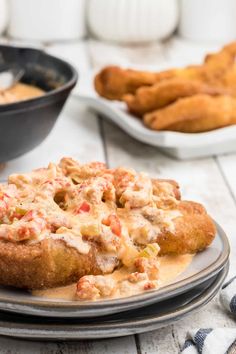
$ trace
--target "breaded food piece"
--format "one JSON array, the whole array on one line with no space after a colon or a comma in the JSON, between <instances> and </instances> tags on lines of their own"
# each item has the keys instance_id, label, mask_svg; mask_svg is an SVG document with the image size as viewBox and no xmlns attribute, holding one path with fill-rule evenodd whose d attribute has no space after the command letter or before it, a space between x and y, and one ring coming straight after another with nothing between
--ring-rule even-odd
<instances>
[{"instance_id":1,"label":"breaded food piece","mask_svg":"<svg viewBox=\"0 0 236 354\"><path fill-rule=\"evenodd\" d=\"M134 94L139 87L146 86L150 86L171 79L179 79L199 81L209 85L225 86L230 88L230 82L236 82L235 67L236 41L226 46L216 53L207 55L202 65L193 65L182 68L174 68L158 72L152 72L127 69L123 69L117 66L108 66L101 70L95 77L94 83L95 89L99 95L111 100L122 100L122 97L127 94Z\"/></svg>"},{"instance_id":2,"label":"breaded food piece","mask_svg":"<svg viewBox=\"0 0 236 354\"><path fill-rule=\"evenodd\" d=\"M189 253L195 253L203 250L210 245L213 240L215 236L216 230L213 222L210 216L206 212L205 208L201 204L189 201L181 201L178 207L182 214L182 216L175 219L175 233L168 232L168 231L159 235L156 240L160 247L160 255L177 255Z\"/></svg>"},{"instance_id":3,"label":"breaded food piece","mask_svg":"<svg viewBox=\"0 0 236 354\"><path fill-rule=\"evenodd\" d=\"M136 89L142 86L148 86L152 85L156 82L157 78L157 74L151 72L141 71L129 69L123 69L117 66L108 66L101 70L95 77L94 81L95 89L99 95L108 99L113 100L121 100L123 95L130 93L135 93ZM168 72L166 73L164 72L159 74L160 78L168 78L169 74Z\"/></svg>"},{"instance_id":4,"label":"breaded food piece","mask_svg":"<svg viewBox=\"0 0 236 354\"><path fill-rule=\"evenodd\" d=\"M0 241L0 284L14 287L30 289L43 289L66 285L75 282L84 275L89 274L102 274L104 273L97 261L96 254L98 250L91 242L91 251L87 254L80 254L75 248L69 247L61 240L46 239L39 243L30 245ZM110 262L111 265L110 272L113 270L117 263L117 259L111 257Z\"/></svg>"},{"instance_id":5,"label":"breaded food piece","mask_svg":"<svg viewBox=\"0 0 236 354\"><path fill-rule=\"evenodd\" d=\"M188 80L180 78L174 78L161 82L149 87L141 87L133 94L124 95L123 99L126 103L130 112L138 116L142 116L146 113L162 108L174 102L180 98L194 96L192 95L201 94L215 95L222 94L227 94L227 90L223 88L210 86L206 84L199 81Z\"/></svg>"},{"instance_id":6,"label":"breaded food piece","mask_svg":"<svg viewBox=\"0 0 236 354\"><path fill-rule=\"evenodd\" d=\"M203 64L210 74L214 74L216 78L220 79L222 75L223 75L234 66L235 62L236 50L236 41L225 46L218 52L211 54L206 55L205 59Z\"/></svg>"},{"instance_id":7,"label":"breaded food piece","mask_svg":"<svg viewBox=\"0 0 236 354\"><path fill-rule=\"evenodd\" d=\"M202 66L204 67L206 73L206 77L208 81L213 85L220 85L229 89L235 97L236 91L236 66L235 62L236 52L236 41L223 47L219 52L207 55Z\"/></svg>"},{"instance_id":8,"label":"breaded food piece","mask_svg":"<svg viewBox=\"0 0 236 354\"><path fill-rule=\"evenodd\" d=\"M183 132L188 133L194 133L208 131L230 125L236 124L236 99L230 96L225 95L221 95L214 97L207 95L196 95L194 96L180 99L176 102L162 109L151 112L144 115L144 123L150 128L156 130L166 130Z\"/></svg>"},{"instance_id":9,"label":"breaded food piece","mask_svg":"<svg viewBox=\"0 0 236 354\"><path fill-rule=\"evenodd\" d=\"M195 80L202 80L206 76L203 69L199 66L190 66L186 68L180 69L172 69L160 72L154 73L156 72L141 71L129 69L123 69L117 66L108 66L103 69L95 76L94 83L95 89L99 95L108 99L113 100L122 100L123 96L127 94L131 94L135 93L138 88L144 86L150 86L156 83L162 82L165 80L175 78L179 78Z\"/></svg>"}]
</instances>

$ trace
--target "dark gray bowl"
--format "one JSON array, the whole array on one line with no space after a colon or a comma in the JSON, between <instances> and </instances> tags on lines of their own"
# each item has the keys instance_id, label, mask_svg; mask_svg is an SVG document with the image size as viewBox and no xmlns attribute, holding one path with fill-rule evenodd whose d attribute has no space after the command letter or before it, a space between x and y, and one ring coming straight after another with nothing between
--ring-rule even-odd
<instances>
[{"instance_id":1,"label":"dark gray bowl","mask_svg":"<svg viewBox=\"0 0 236 354\"><path fill-rule=\"evenodd\" d=\"M29 151L41 143L47 137L54 125L63 106L67 99L70 92L75 85L78 77L76 70L66 62L37 49L0 45L0 64L4 62L12 66L19 66L23 68L25 72L22 82L35 85L47 91L43 96L15 103L0 105L0 162L4 162L17 157Z\"/></svg>"}]
</instances>

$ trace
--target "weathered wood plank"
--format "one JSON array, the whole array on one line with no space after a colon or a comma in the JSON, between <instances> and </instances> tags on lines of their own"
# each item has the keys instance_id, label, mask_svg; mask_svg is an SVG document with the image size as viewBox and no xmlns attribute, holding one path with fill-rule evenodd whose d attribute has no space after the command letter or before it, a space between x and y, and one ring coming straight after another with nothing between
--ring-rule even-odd
<instances>
[{"instance_id":1,"label":"weathered wood plank","mask_svg":"<svg viewBox=\"0 0 236 354\"><path fill-rule=\"evenodd\" d=\"M134 339L134 335L129 337L102 340L94 341L64 342L34 342L14 339L8 338L0 338L0 354L122 354L136 354L136 347Z\"/></svg>"},{"instance_id":2,"label":"weathered wood plank","mask_svg":"<svg viewBox=\"0 0 236 354\"><path fill-rule=\"evenodd\" d=\"M59 57L67 61L73 65L77 70L79 75L79 79L77 84L73 92L82 92L84 93L90 90L92 81L91 78L91 60L90 56L87 42L83 41L79 41L77 42L54 44L46 47L46 51L51 54Z\"/></svg>"},{"instance_id":3,"label":"weathered wood plank","mask_svg":"<svg viewBox=\"0 0 236 354\"><path fill-rule=\"evenodd\" d=\"M216 160L222 173L223 177L228 185L228 186L230 189L234 198L236 199L236 154L229 154L225 155L219 156L216 158Z\"/></svg>"},{"instance_id":4,"label":"weathered wood plank","mask_svg":"<svg viewBox=\"0 0 236 354\"><path fill-rule=\"evenodd\" d=\"M169 327L162 328L155 331L148 332L137 336L139 339L138 341L141 354L147 354L145 353L152 354L175 354L179 353L179 348L180 348L178 340L175 337L173 329L173 326L167 326Z\"/></svg>"}]
</instances>

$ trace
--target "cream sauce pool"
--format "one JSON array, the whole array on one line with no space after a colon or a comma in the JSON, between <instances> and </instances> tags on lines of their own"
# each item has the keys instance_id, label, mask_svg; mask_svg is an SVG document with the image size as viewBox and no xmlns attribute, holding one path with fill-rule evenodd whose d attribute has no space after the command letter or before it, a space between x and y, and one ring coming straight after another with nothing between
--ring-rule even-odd
<instances>
[{"instance_id":1,"label":"cream sauce pool","mask_svg":"<svg viewBox=\"0 0 236 354\"><path fill-rule=\"evenodd\" d=\"M181 273L183 273L190 264L194 256L186 253L185 255L171 256L167 256L159 257L160 264L159 273L159 288L169 284L175 280ZM76 296L76 283L63 287L61 287L50 289L33 291L32 294L35 296L51 299L59 299L71 301L79 299ZM128 273L123 267L119 270L115 270L113 274L109 275L105 275L105 277L112 277L117 283L126 277ZM116 298L133 295L142 292L138 287L133 286L126 291L128 292L119 293L121 292L117 292L110 298Z\"/></svg>"},{"instance_id":2,"label":"cream sauce pool","mask_svg":"<svg viewBox=\"0 0 236 354\"><path fill-rule=\"evenodd\" d=\"M0 104L7 104L25 100L41 96L45 93L43 90L35 86L21 83L18 83L12 87L8 89L1 90L1 87L0 90Z\"/></svg>"}]
</instances>

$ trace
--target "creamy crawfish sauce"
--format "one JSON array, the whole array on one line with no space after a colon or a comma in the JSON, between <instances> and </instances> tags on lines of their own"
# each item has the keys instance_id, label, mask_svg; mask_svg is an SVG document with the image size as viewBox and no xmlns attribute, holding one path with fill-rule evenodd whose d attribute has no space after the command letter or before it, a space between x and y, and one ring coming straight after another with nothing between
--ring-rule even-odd
<instances>
[{"instance_id":1,"label":"creamy crawfish sauce","mask_svg":"<svg viewBox=\"0 0 236 354\"><path fill-rule=\"evenodd\" d=\"M29 99L41 96L45 93L43 90L35 86L21 83L17 83L17 84L10 88L2 91L0 87L0 104L5 104L12 103Z\"/></svg>"},{"instance_id":2,"label":"creamy crawfish sauce","mask_svg":"<svg viewBox=\"0 0 236 354\"><path fill-rule=\"evenodd\" d=\"M175 280L180 274L184 272L191 262L193 258L193 255L187 254L186 255L172 256L167 256L159 257L160 264L159 273L159 278L160 284L159 288L169 284ZM35 296L51 299L61 299L70 301L77 300L76 295L76 283L67 286L43 290L38 290L31 292ZM121 270L117 270L111 275L105 275L105 277L112 277L117 282L121 280L127 276L128 272L123 268L119 269ZM132 287L129 291L128 296L134 295L141 292L136 287ZM119 293L115 292L110 298L124 297L126 293L123 293L121 297Z\"/></svg>"}]
</instances>

